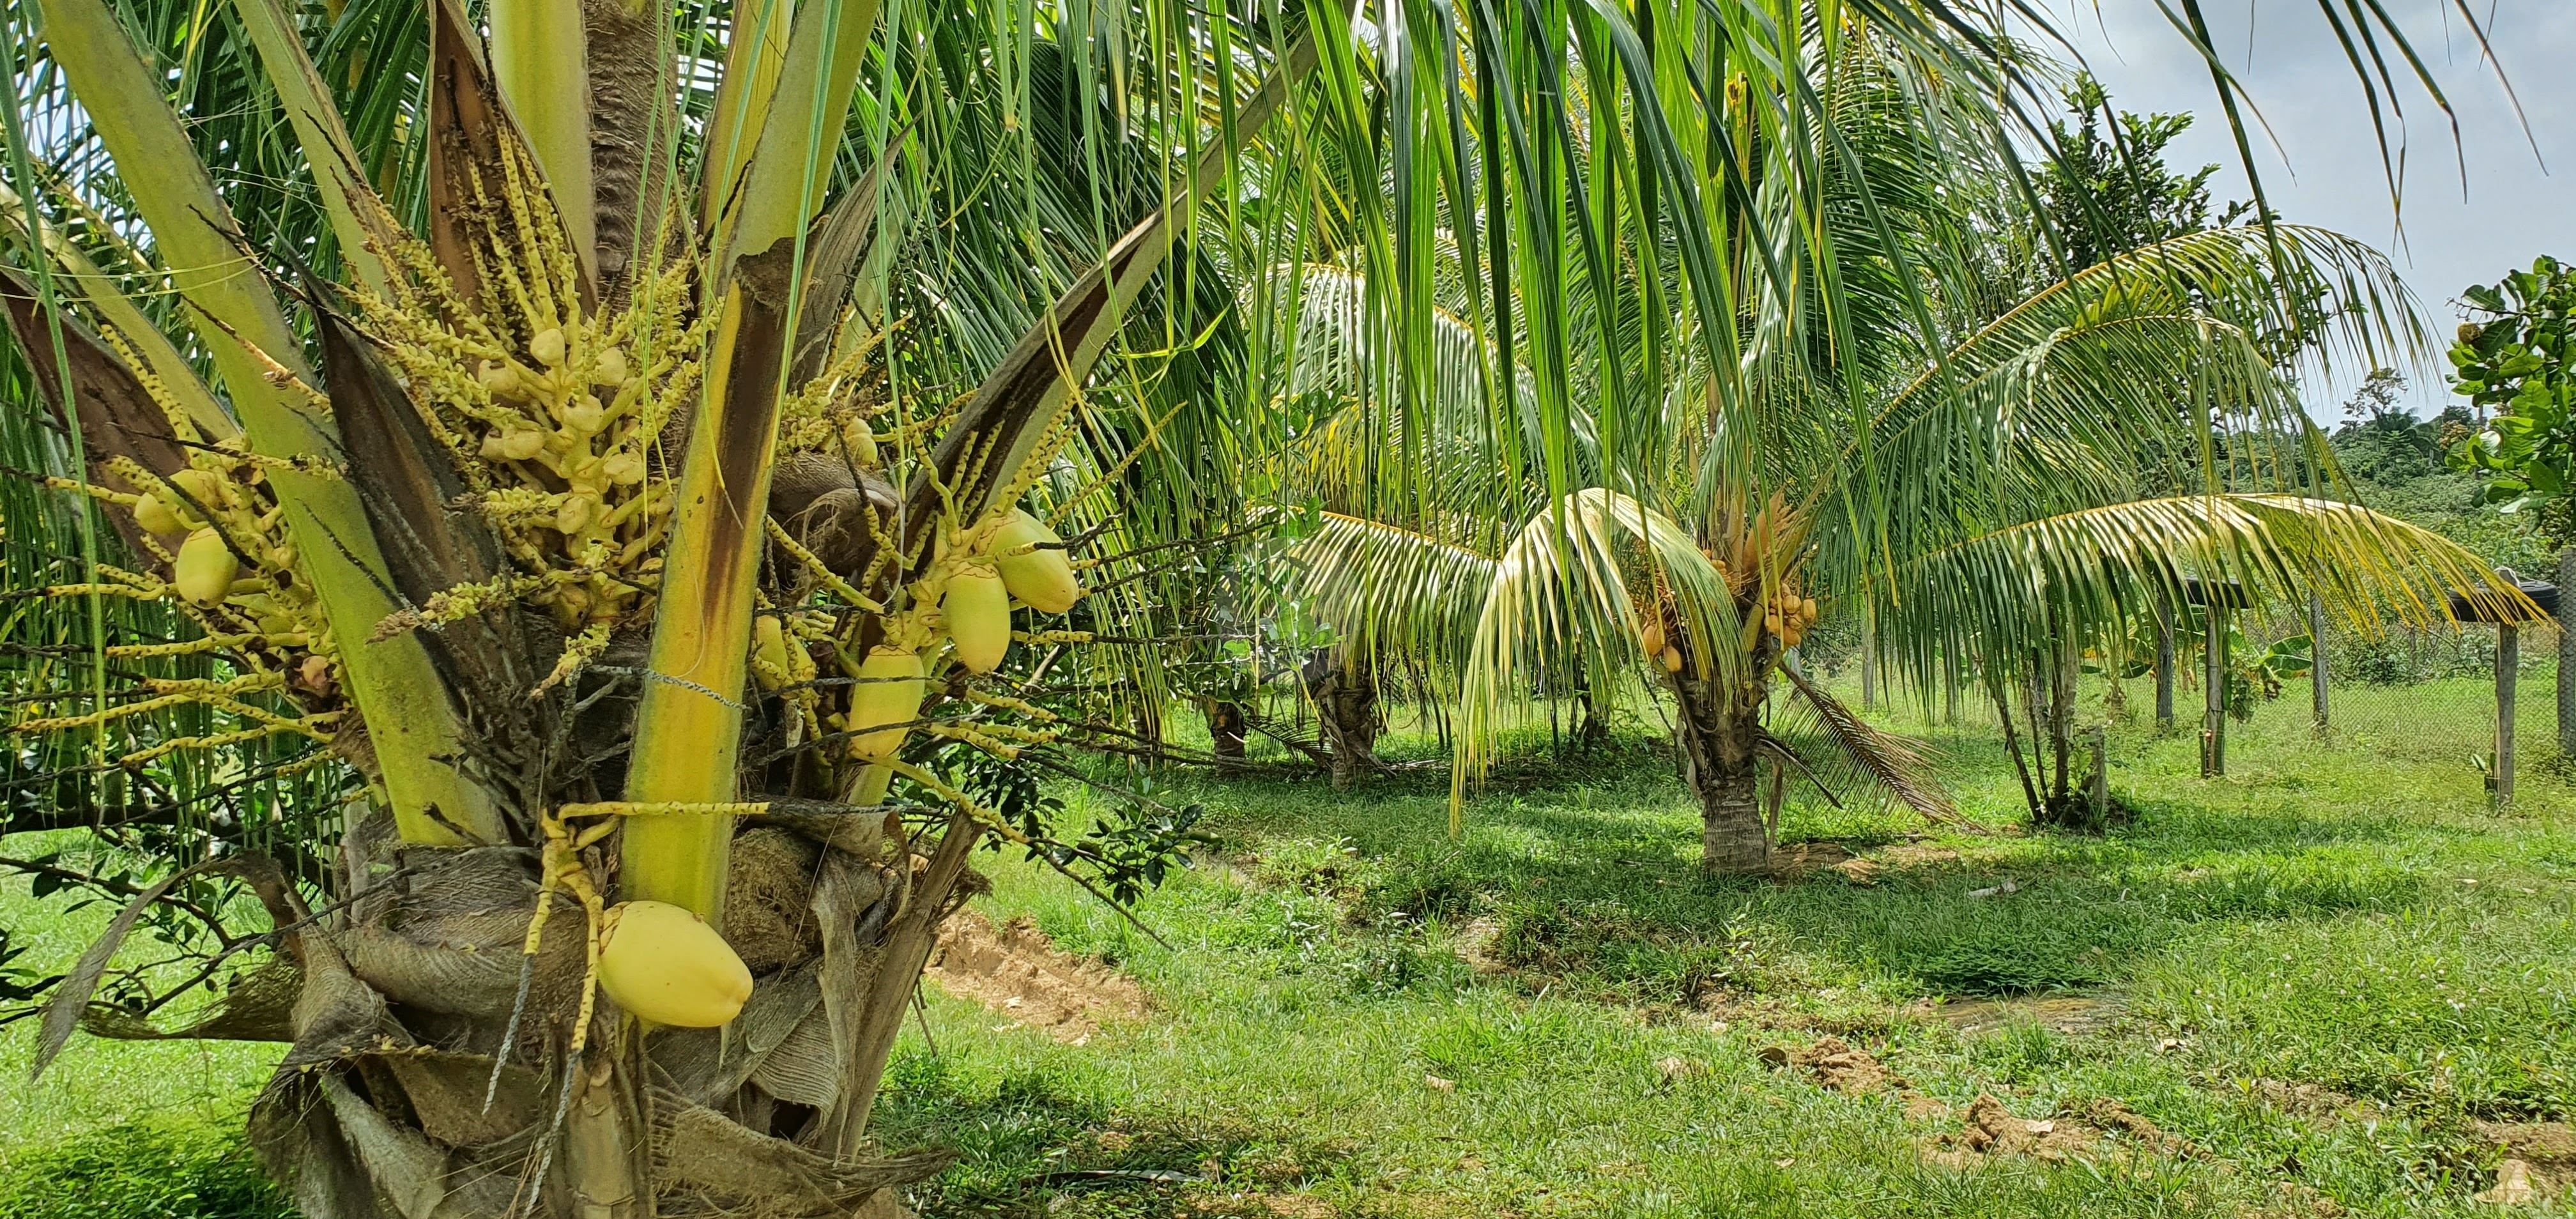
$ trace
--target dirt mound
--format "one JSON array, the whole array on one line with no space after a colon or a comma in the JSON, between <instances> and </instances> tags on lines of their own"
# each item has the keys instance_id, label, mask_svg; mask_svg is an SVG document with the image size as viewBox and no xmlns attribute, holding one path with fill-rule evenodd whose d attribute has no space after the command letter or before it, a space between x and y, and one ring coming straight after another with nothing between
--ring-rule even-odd
<instances>
[{"instance_id":1,"label":"dirt mound","mask_svg":"<svg viewBox=\"0 0 2576 1219\"><path fill-rule=\"evenodd\" d=\"M2180 1158L2197 1154L2191 1142L2162 1130L2151 1121L2112 1098L2098 1098L2084 1109L2083 1117L2100 1130L2116 1133L2143 1148L2160 1152Z\"/></svg>"},{"instance_id":2,"label":"dirt mound","mask_svg":"<svg viewBox=\"0 0 2576 1219\"><path fill-rule=\"evenodd\" d=\"M2344 1121L2374 1122L2387 1117L2386 1111L2378 1105L2317 1084L2257 1078L2234 1085L2280 1112L2313 1120L2329 1128Z\"/></svg>"},{"instance_id":3,"label":"dirt mound","mask_svg":"<svg viewBox=\"0 0 2576 1219\"><path fill-rule=\"evenodd\" d=\"M1760 1051L1761 1060L1776 1069L1796 1068L1812 1074L1823 1086L1838 1091L1855 1094L1907 1089L1906 1083L1867 1052L1829 1035L1807 1046L1769 1046Z\"/></svg>"},{"instance_id":4,"label":"dirt mound","mask_svg":"<svg viewBox=\"0 0 2576 1219\"><path fill-rule=\"evenodd\" d=\"M2556 1197L2576 1188L2576 1128L2564 1123L2504 1123L2482 1122L2475 1127L2480 1141L2503 1149L2507 1164L2521 1163L2529 1190L2541 1197ZM2499 1192L2504 1191L2509 1183L2500 1179Z\"/></svg>"},{"instance_id":5,"label":"dirt mound","mask_svg":"<svg viewBox=\"0 0 2576 1219\"><path fill-rule=\"evenodd\" d=\"M1980 1094L1965 1113L1961 1132L1938 1136L1925 1147L1925 1158L1948 1167L1967 1168L1996 1155L2027 1156L2051 1162L2097 1158L2115 1136L2121 1149L2149 1151L2181 1158L2195 1154L2191 1143L2164 1131L2117 1100L2098 1098L2079 1111L2064 1106L2051 1118L2032 1120L2011 1115L1992 1095ZM1929 1102L1934 1113L1941 1111L1938 1102ZM1912 1116L1927 1116L1909 1108Z\"/></svg>"},{"instance_id":6,"label":"dirt mound","mask_svg":"<svg viewBox=\"0 0 2576 1219\"><path fill-rule=\"evenodd\" d=\"M1965 1113L1965 1129L1956 1135L1943 1136L1930 1154L1935 1160L1965 1166L1983 1158L1998 1155L2025 1155L2056 1163L2092 1152L2099 1133L2082 1121L2059 1118L2033 1120L2014 1117L1992 1095L1980 1094Z\"/></svg>"},{"instance_id":7,"label":"dirt mound","mask_svg":"<svg viewBox=\"0 0 2576 1219\"><path fill-rule=\"evenodd\" d=\"M951 995L970 998L1071 1044L1082 1045L1107 1021L1141 1019L1147 1010L1143 992L1133 981L1107 967L1057 951L1029 917L1020 916L997 929L977 911L964 910L947 920L926 974Z\"/></svg>"}]
</instances>

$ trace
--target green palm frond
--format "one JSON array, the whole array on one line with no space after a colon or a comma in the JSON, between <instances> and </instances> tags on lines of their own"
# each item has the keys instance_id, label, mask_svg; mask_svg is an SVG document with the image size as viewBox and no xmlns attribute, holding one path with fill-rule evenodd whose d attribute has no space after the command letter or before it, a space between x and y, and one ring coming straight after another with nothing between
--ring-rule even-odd
<instances>
[{"instance_id":1,"label":"green palm frond","mask_svg":"<svg viewBox=\"0 0 2576 1219\"><path fill-rule=\"evenodd\" d=\"M2242 583L2258 604L2319 593L2328 607L2362 630L2373 629L2387 615L2425 626L2450 620L2445 596L2493 582L2483 563L2463 547L2417 526L2348 503L2277 494L2228 494L2148 499L2093 507L2017 524L1925 554L1898 567L1890 588L1875 601L1883 646L1918 674L1965 680L1966 666L1982 656L2005 664L2031 646L2109 632L2162 597L2179 604L2188 580ZM2515 591L2484 596L2533 612Z\"/></svg>"},{"instance_id":2,"label":"green palm frond","mask_svg":"<svg viewBox=\"0 0 2576 1219\"><path fill-rule=\"evenodd\" d=\"M1503 711L1534 681L1571 670L1589 677L1594 690L1614 688L1611 665L1638 659L1632 583L1669 592L1688 637L1677 641L1689 665L1705 680L1737 684L1751 677L1734 593L1685 528L1631 496L1590 487L1567 496L1528 523L1494 563L1462 674L1453 796L1490 763Z\"/></svg>"}]
</instances>

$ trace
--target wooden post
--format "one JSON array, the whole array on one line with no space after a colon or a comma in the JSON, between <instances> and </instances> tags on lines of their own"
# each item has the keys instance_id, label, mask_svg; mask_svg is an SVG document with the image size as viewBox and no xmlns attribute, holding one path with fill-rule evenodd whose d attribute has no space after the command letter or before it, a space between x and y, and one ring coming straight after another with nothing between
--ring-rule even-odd
<instances>
[{"instance_id":1,"label":"wooden post","mask_svg":"<svg viewBox=\"0 0 2576 1219\"><path fill-rule=\"evenodd\" d=\"M2494 765L2494 803L2499 809L2511 804L2514 794L2514 757L2516 681L2518 673L2518 627L2510 621L2498 624L2498 643L2496 676L2497 716L2497 732Z\"/></svg>"},{"instance_id":2,"label":"wooden post","mask_svg":"<svg viewBox=\"0 0 2576 1219\"><path fill-rule=\"evenodd\" d=\"M2330 730L2329 690L2323 614L2321 596L2312 591L2309 597L2308 614L2311 641L2312 731L2322 737Z\"/></svg>"},{"instance_id":3,"label":"wooden post","mask_svg":"<svg viewBox=\"0 0 2576 1219\"><path fill-rule=\"evenodd\" d=\"M2160 735L2169 734L2174 728L2174 675L2175 655L2172 606L2167 596L2159 594L2157 608L2157 651L2154 664L2154 676L2156 692L2156 729Z\"/></svg>"},{"instance_id":4,"label":"wooden post","mask_svg":"<svg viewBox=\"0 0 2576 1219\"><path fill-rule=\"evenodd\" d=\"M2097 724L2089 732L2093 769L2088 789L2092 823L2097 827L2107 825L2108 800L2107 781L2107 753L2106 728Z\"/></svg>"},{"instance_id":5,"label":"wooden post","mask_svg":"<svg viewBox=\"0 0 2576 1219\"><path fill-rule=\"evenodd\" d=\"M2223 776L2225 772L2225 738L2226 612L2223 594L2214 594L2204 606L2205 637L2204 644L2204 726L2203 777Z\"/></svg>"}]
</instances>

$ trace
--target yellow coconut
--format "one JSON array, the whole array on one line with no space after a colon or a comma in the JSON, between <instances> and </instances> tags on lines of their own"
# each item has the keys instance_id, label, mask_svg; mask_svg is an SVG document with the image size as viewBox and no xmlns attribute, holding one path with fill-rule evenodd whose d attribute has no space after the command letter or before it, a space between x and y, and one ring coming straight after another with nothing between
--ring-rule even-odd
<instances>
[{"instance_id":1,"label":"yellow coconut","mask_svg":"<svg viewBox=\"0 0 2576 1219\"><path fill-rule=\"evenodd\" d=\"M918 655L892 647L876 647L861 665L851 699L848 727L857 734L850 743L851 756L878 761L896 756L910 729L884 726L906 724L917 718L924 691L924 664Z\"/></svg>"},{"instance_id":2,"label":"yellow coconut","mask_svg":"<svg viewBox=\"0 0 2576 1219\"><path fill-rule=\"evenodd\" d=\"M178 495L171 498L168 505L187 531L205 526L200 510L220 510L226 503L221 493L222 476L211 471L191 468L172 474L167 481Z\"/></svg>"},{"instance_id":3,"label":"yellow coconut","mask_svg":"<svg viewBox=\"0 0 2576 1219\"><path fill-rule=\"evenodd\" d=\"M718 1027L732 1020L753 992L753 980L745 964L716 930L687 908L654 901L629 901L609 909L603 921L603 941L598 970L599 985L627 1012L657 1025L692 1028Z\"/></svg>"},{"instance_id":4,"label":"yellow coconut","mask_svg":"<svg viewBox=\"0 0 2576 1219\"><path fill-rule=\"evenodd\" d=\"M185 599L202 606L218 605L225 599L239 570L239 559L212 528L202 528L190 534L177 553L174 585Z\"/></svg>"},{"instance_id":5,"label":"yellow coconut","mask_svg":"<svg viewBox=\"0 0 2576 1219\"><path fill-rule=\"evenodd\" d=\"M878 468L881 460L878 442L871 428L864 419L852 418L844 426L843 438L848 449L848 454L861 468L872 469Z\"/></svg>"},{"instance_id":6,"label":"yellow coconut","mask_svg":"<svg viewBox=\"0 0 2576 1219\"><path fill-rule=\"evenodd\" d=\"M1675 647L1667 646L1662 650L1661 655L1662 662L1669 672L1678 673L1683 668L1684 660L1681 652Z\"/></svg>"},{"instance_id":7,"label":"yellow coconut","mask_svg":"<svg viewBox=\"0 0 2576 1219\"><path fill-rule=\"evenodd\" d=\"M1665 649L1666 635L1660 617L1651 617L1643 623L1639 633L1639 640L1643 651L1649 655L1658 655Z\"/></svg>"},{"instance_id":8,"label":"yellow coconut","mask_svg":"<svg viewBox=\"0 0 2576 1219\"><path fill-rule=\"evenodd\" d=\"M1056 614L1066 612L1083 594L1064 551L1052 545L1060 540L1054 532L1024 511L1014 510L995 536L989 551L1010 594L1041 613ZM1029 549L1036 544L1048 544L1046 549Z\"/></svg>"},{"instance_id":9,"label":"yellow coconut","mask_svg":"<svg viewBox=\"0 0 2576 1219\"><path fill-rule=\"evenodd\" d=\"M1009 649L1011 627L1008 593L1001 577L990 567L970 566L949 578L942 604L942 614L959 662L974 673L989 673L999 666Z\"/></svg>"},{"instance_id":10,"label":"yellow coconut","mask_svg":"<svg viewBox=\"0 0 2576 1219\"><path fill-rule=\"evenodd\" d=\"M1819 604L1816 598L1808 597L1802 601L1801 614L1804 619L1811 623L1817 620L1819 616Z\"/></svg>"},{"instance_id":11,"label":"yellow coconut","mask_svg":"<svg viewBox=\"0 0 2576 1219\"><path fill-rule=\"evenodd\" d=\"M788 666L788 649L782 622L776 615L764 615L756 618L753 636L755 657L778 674L786 674ZM765 688L774 688L780 678L767 671L755 668L755 675Z\"/></svg>"},{"instance_id":12,"label":"yellow coconut","mask_svg":"<svg viewBox=\"0 0 2576 1219\"><path fill-rule=\"evenodd\" d=\"M189 527L158 493L147 493L142 495L132 511L138 525L149 533L164 536L180 535L189 532Z\"/></svg>"}]
</instances>

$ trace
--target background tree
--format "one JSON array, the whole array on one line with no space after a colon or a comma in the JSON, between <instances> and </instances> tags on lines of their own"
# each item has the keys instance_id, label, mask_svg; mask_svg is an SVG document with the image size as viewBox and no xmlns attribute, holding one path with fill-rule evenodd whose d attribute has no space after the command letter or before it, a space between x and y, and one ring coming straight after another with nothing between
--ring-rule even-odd
<instances>
[{"instance_id":1,"label":"background tree","mask_svg":"<svg viewBox=\"0 0 2576 1219\"><path fill-rule=\"evenodd\" d=\"M2485 475L2484 500L2506 515L2528 514L2541 541L2557 550L2556 582L2561 589L2576 588L2576 480L2576 271L2545 255L2527 271L2512 272L2496 285L2471 286L2462 293L2473 319L2463 323L2449 354L2455 370L2452 392L2469 400L2475 429L2460 427L2448 450L2452 465ZM2558 686L2558 733L2561 752L2576 757L2576 636L2561 631Z\"/></svg>"}]
</instances>

